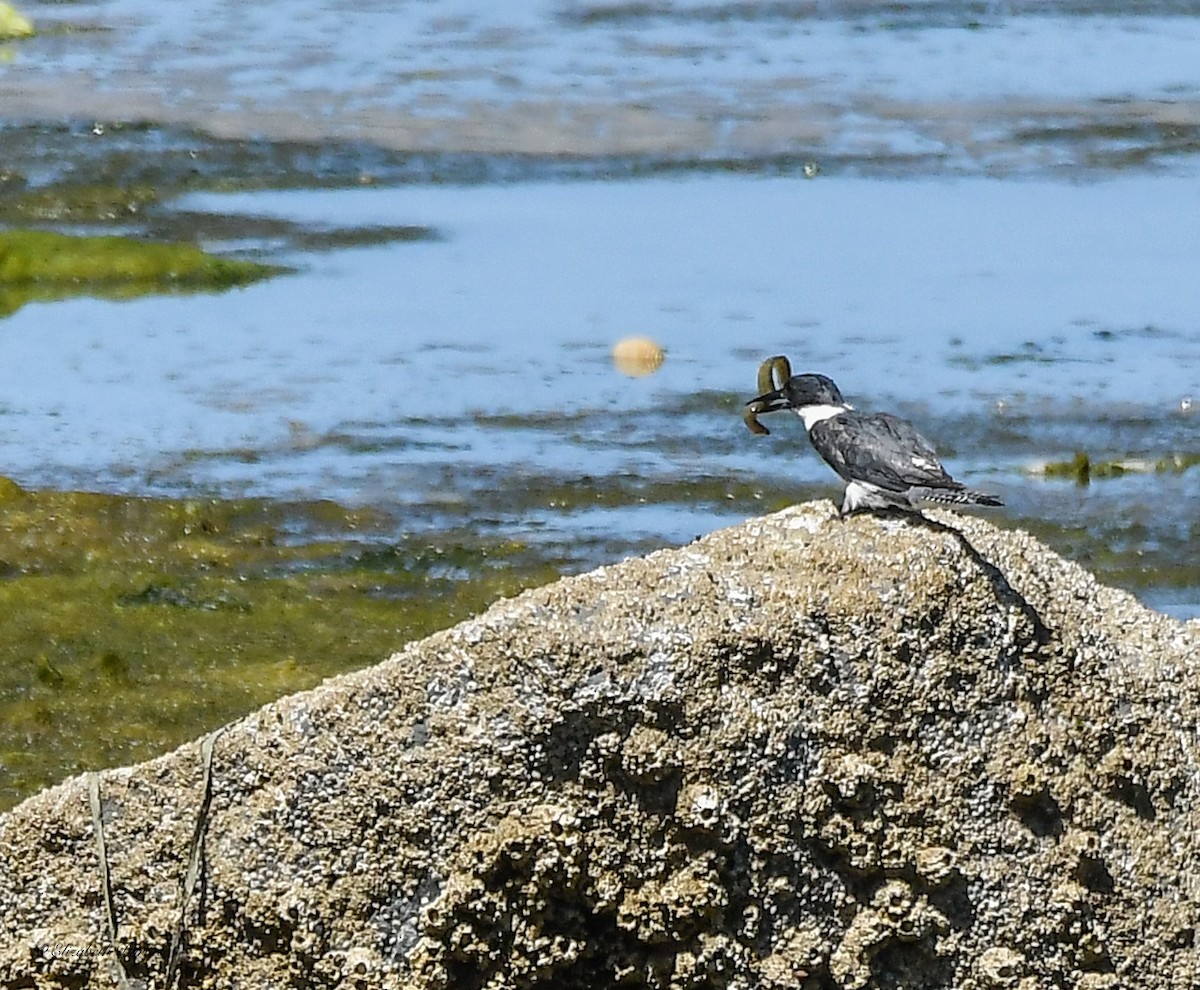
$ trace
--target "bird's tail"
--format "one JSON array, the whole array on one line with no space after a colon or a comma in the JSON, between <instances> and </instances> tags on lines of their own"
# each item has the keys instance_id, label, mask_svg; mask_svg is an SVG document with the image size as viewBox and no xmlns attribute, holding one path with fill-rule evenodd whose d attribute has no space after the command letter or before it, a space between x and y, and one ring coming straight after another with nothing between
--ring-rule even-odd
<instances>
[{"instance_id":1,"label":"bird's tail","mask_svg":"<svg viewBox=\"0 0 1200 990\"><path fill-rule=\"evenodd\" d=\"M940 488L936 489L923 489L920 494L922 498L935 502L951 504L965 504L989 506L1000 506L1004 504L1001 499L993 495L965 488L955 489Z\"/></svg>"}]
</instances>

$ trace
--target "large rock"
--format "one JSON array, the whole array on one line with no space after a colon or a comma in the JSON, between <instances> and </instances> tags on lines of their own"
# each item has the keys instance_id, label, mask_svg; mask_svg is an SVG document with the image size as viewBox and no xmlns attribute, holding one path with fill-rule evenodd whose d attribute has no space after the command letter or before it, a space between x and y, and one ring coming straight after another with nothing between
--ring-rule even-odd
<instances>
[{"instance_id":1,"label":"large rock","mask_svg":"<svg viewBox=\"0 0 1200 990\"><path fill-rule=\"evenodd\" d=\"M266 707L215 736L208 781L200 742L140 766L72 780L32 798L0 820L0 980L9 986L111 986L120 962L132 985L228 987L632 987L1193 988L1200 984L1200 739L1197 716L1200 629L1146 610L1019 532L1004 532L979 519L938 514L929 523L865 517L839 522L828 503L815 503L713 534L689 546L628 561L501 602L482 616L408 647L384 663ZM93 783L102 816L116 955L88 792ZM180 952L168 982L168 954L178 928Z\"/></svg>"}]
</instances>

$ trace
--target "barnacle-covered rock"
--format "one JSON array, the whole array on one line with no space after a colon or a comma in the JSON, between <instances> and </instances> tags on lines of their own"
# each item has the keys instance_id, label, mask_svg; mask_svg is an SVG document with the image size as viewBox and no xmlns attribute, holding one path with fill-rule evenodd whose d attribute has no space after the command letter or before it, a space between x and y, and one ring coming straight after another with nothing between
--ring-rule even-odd
<instances>
[{"instance_id":1,"label":"barnacle-covered rock","mask_svg":"<svg viewBox=\"0 0 1200 990\"><path fill-rule=\"evenodd\" d=\"M209 778L199 743L140 766L67 781L0 817L0 983L44 987L98 986L120 974L152 986L499 988L878 988L1191 990L1200 977L1200 623L1180 624L1104 587L1027 536L973 518L932 513L930 519L838 518L830 505L816 502L525 594L368 669L266 707L215 737Z\"/></svg>"}]
</instances>

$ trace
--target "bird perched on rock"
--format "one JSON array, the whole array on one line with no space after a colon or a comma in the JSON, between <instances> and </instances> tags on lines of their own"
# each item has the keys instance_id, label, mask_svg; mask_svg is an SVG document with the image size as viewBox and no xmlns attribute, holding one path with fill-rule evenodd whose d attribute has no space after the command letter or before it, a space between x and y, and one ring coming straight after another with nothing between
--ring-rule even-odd
<instances>
[{"instance_id":1,"label":"bird perched on rock","mask_svg":"<svg viewBox=\"0 0 1200 990\"><path fill-rule=\"evenodd\" d=\"M764 361L759 373L759 389L763 393L746 404L745 419L753 433L769 432L757 421L757 415L790 409L802 418L812 444L821 457L848 483L840 511L843 517L858 511L900 509L917 512L920 499L943 503L997 506L1004 504L998 497L966 488L947 474L931 444L906 420L890 414L859 412L846 402L834 381L821 374L792 375L787 358L775 357Z\"/></svg>"}]
</instances>

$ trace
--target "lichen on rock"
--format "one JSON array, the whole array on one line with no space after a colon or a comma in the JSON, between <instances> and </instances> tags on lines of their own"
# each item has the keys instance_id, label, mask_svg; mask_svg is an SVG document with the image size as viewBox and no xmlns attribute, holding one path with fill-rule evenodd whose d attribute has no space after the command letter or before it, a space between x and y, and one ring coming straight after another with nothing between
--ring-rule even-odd
<instances>
[{"instance_id":1,"label":"lichen on rock","mask_svg":"<svg viewBox=\"0 0 1200 990\"><path fill-rule=\"evenodd\" d=\"M679 988L1192 988L1200 975L1200 756L1199 629L1148 611L1027 537L970 517L839 520L829 504L815 502L518 596L465 623L409 646L383 664L278 702L225 729L214 745L210 807L202 817L199 747L192 745L143 766L99 775L117 926L110 946L85 778L39 794L0 820L0 980L70 987L94 978L116 957L131 976L163 985L177 915L186 985L466 988L634 987ZM177 888L195 834L204 838L200 896L181 904ZM49 933L101 950L52 961L30 949Z\"/></svg>"}]
</instances>

